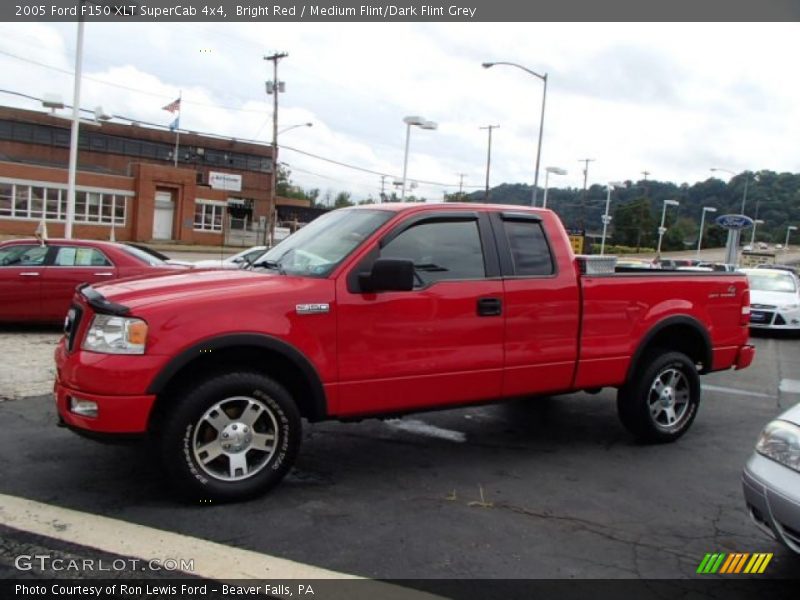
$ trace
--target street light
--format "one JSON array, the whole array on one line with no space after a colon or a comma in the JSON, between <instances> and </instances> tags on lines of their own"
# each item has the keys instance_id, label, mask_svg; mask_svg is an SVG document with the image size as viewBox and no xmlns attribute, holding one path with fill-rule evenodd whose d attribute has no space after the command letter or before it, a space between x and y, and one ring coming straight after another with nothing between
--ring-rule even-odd
<instances>
[{"instance_id":1,"label":"street light","mask_svg":"<svg viewBox=\"0 0 800 600\"><path fill-rule=\"evenodd\" d=\"M785 253L788 249L788 247L789 239L791 231L795 231L799 227L790 225L787 229L786 237L783 249Z\"/></svg>"},{"instance_id":2,"label":"street light","mask_svg":"<svg viewBox=\"0 0 800 600\"><path fill-rule=\"evenodd\" d=\"M609 211L612 189L618 187L622 187L624 184L620 182L609 182L607 185L607 195L604 214L601 218L603 223L603 228L601 242L601 250L600 254L604 256L604 250L608 224L609 224L612 219L609 214Z\"/></svg>"},{"instance_id":3,"label":"street light","mask_svg":"<svg viewBox=\"0 0 800 600\"><path fill-rule=\"evenodd\" d=\"M543 204L542 208L546 208L547 206L548 184L549 174L552 173L556 175L566 175L567 171L563 168L550 166L552 167L546 167L545 183L544 190L543 200Z\"/></svg>"},{"instance_id":4,"label":"street light","mask_svg":"<svg viewBox=\"0 0 800 600\"><path fill-rule=\"evenodd\" d=\"M749 181L751 176L750 172L746 172L746 176L744 189L740 214L744 215L745 208L748 190ZM710 171L715 172L720 171L728 173L734 176L738 175L733 171L728 169L720 168L711 168ZM755 181L758 181L758 177L757 175L753 177Z\"/></svg>"},{"instance_id":5,"label":"street light","mask_svg":"<svg viewBox=\"0 0 800 600\"><path fill-rule=\"evenodd\" d=\"M537 201L538 180L542 140L547 88L548 74L540 74L521 65L511 62L485 62L481 65L487 69L496 65L505 65L515 67L522 70L531 75L538 78L543 81L543 93L541 109L540 124L535 170L535 176L532 197L532 206L536 207Z\"/></svg>"},{"instance_id":6,"label":"street light","mask_svg":"<svg viewBox=\"0 0 800 600\"><path fill-rule=\"evenodd\" d=\"M402 183L401 201L405 200L407 173L409 150L410 132L412 125L420 127L421 129L434 130L438 127L437 123L425 119L419 116L407 116L402 120L407 126L404 160Z\"/></svg>"},{"instance_id":7,"label":"street light","mask_svg":"<svg viewBox=\"0 0 800 600\"><path fill-rule=\"evenodd\" d=\"M703 207L702 212L698 241L696 257L699 258L701 249L702 239L704 232L705 220L706 212L716 212L718 208L712 207Z\"/></svg>"},{"instance_id":8,"label":"street light","mask_svg":"<svg viewBox=\"0 0 800 600\"><path fill-rule=\"evenodd\" d=\"M753 226L751 236L750 245L751 249L754 249L756 230L757 225L759 224L763 224L765 220L758 219L754 219L753 224Z\"/></svg>"},{"instance_id":9,"label":"street light","mask_svg":"<svg viewBox=\"0 0 800 600\"><path fill-rule=\"evenodd\" d=\"M303 127L312 127L314 123L308 122L307 123L303 123L292 125L278 131L279 135L289 131L296 128Z\"/></svg>"},{"instance_id":10,"label":"street light","mask_svg":"<svg viewBox=\"0 0 800 600\"><path fill-rule=\"evenodd\" d=\"M661 223L658 232L659 234L657 252L656 256L660 259L661 248L662 244L663 235L667 230L665 227L665 218L666 210L667 206L678 206L679 202L677 200L665 199L663 205Z\"/></svg>"}]
</instances>

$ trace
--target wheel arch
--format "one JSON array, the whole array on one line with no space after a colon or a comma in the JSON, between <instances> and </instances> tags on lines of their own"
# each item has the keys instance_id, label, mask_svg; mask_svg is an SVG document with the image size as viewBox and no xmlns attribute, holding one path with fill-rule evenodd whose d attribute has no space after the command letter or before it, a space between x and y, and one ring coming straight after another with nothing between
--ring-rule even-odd
<instances>
[{"instance_id":1,"label":"wheel arch","mask_svg":"<svg viewBox=\"0 0 800 600\"><path fill-rule=\"evenodd\" d=\"M210 338L194 344L171 359L148 386L147 392L158 396L150 416L150 423L170 405L170 398L182 388L204 376L216 372L222 373L234 369L250 368L271 377L287 389L296 402L301 415L311 421L319 421L327 418L327 401L321 378L312 364L299 350L287 342L267 335L251 333L239 333Z\"/></svg>"},{"instance_id":2,"label":"wheel arch","mask_svg":"<svg viewBox=\"0 0 800 600\"><path fill-rule=\"evenodd\" d=\"M686 315L675 315L658 322L644 335L632 357L626 376L626 382L630 382L635 374L641 367L641 363L650 350L657 348L685 353L695 364L702 364L699 373L703 374L711 371L713 355L710 335L702 323L693 317Z\"/></svg>"}]
</instances>

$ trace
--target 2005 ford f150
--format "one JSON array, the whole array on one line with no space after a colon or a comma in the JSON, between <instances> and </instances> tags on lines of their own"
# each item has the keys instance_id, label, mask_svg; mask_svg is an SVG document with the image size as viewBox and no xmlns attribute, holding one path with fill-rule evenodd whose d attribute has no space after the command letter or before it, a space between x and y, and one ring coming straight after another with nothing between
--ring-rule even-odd
<instances>
[{"instance_id":1,"label":"2005 ford f150","mask_svg":"<svg viewBox=\"0 0 800 600\"><path fill-rule=\"evenodd\" d=\"M57 348L55 394L61 422L81 434L104 438L148 436L177 487L193 497L235 500L259 494L283 478L299 450L302 421L382 416L496 400L613 387L618 389L618 411L623 425L641 440L671 442L686 433L696 416L701 395L699 374L750 365L755 351L748 343L749 293L744 274L665 271L589 274L592 259L575 256L559 219L552 211L509 206L466 204L387 204L338 210L323 215L267 252L258 262L261 272L209 270L79 287L66 320L66 334Z\"/></svg>"}]
</instances>

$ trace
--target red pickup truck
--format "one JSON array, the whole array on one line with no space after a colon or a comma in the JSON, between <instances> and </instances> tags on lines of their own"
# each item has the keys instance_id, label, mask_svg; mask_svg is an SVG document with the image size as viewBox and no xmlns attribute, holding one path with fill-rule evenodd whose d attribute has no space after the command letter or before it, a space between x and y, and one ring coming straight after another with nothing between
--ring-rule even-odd
<instances>
[{"instance_id":1,"label":"red pickup truck","mask_svg":"<svg viewBox=\"0 0 800 600\"><path fill-rule=\"evenodd\" d=\"M750 365L755 351L748 343L749 293L745 275L677 271L586 274L591 259L575 256L558 217L550 211L510 206L467 204L389 204L337 210L323 215L266 253L257 263L259 271L200 271L148 279L134 279L78 288L66 322L66 335L57 348L55 395L61 423L89 437L119 438L148 434L177 488L196 498L232 500L253 496L276 484L289 469L300 447L301 422L389 415L516 397L618 388L618 410L622 423L637 437L650 442L671 442L686 432L696 415L700 398L699 374Z\"/></svg>"}]
</instances>

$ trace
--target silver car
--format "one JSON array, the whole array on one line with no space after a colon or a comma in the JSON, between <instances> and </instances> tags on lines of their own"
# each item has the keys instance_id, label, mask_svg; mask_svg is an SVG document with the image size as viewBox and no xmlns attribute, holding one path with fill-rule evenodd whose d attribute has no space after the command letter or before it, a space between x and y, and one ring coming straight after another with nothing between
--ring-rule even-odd
<instances>
[{"instance_id":1,"label":"silver car","mask_svg":"<svg viewBox=\"0 0 800 600\"><path fill-rule=\"evenodd\" d=\"M742 479L744 494L750 516L758 526L796 553L800 554L800 403L769 423L762 432L755 447L755 451L745 466Z\"/></svg>"}]
</instances>

